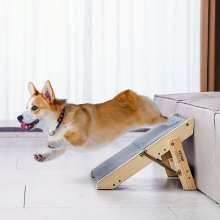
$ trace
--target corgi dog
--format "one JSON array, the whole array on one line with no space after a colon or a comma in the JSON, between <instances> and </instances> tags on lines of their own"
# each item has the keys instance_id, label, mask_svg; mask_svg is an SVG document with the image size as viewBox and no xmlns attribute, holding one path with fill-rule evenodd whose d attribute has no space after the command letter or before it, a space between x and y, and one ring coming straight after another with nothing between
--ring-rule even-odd
<instances>
[{"instance_id":1,"label":"corgi dog","mask_svg":"<svg viewBox=\"0 0 220 220\"><path fill-rule=\"evenodd\" d=\"M51 85L50 81L46 81L41 92L37 90L32 82L28 82L28 88L30 95L25 112L17 117L23 129L41 128L48 136L48 146L49 150L43 154L35 154L34 159L40 162L43 162L52 160L60 156L68 149L77 149L85 147L93 149L97 146L103 146L122 134L133 128L145 125L152 125L166 121L167 117L163 116L157 107L149 98L140 95L130 90L123 91L110 100L99 104L68 104L66 99L57 99Z\"/></svg>"}]
</instances>

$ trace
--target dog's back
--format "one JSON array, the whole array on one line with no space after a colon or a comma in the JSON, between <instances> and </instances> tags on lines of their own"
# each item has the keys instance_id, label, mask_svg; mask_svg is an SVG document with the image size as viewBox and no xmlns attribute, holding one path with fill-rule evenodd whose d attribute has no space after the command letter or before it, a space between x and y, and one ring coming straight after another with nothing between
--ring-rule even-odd
<instances>
[{"instance_id":1,"label":"dog's back","mask_svg":"<svg viewBox=\"0 0 220 220\"><path fill-rule=\"evenodd\" d=\"M85 105L82 107L86 108L91 120L89 132L91 135L92 139L99 143L111 141L111 140L132 128L145 125L152 125L166 120L166 117L162 116L156 105L148 98L144 96L141 96L131 90L127 90L120 93L111 100L103 103L94 105L90 104Z\"/></svg>"}]
</instances>

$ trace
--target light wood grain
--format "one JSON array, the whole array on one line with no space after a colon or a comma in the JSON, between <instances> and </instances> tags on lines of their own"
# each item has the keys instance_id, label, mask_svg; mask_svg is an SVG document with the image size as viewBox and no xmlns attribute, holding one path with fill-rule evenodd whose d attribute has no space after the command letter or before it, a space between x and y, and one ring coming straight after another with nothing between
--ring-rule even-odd
<instances>
[{"instance_id":1,"label":"light wood grain","mask_svg":"<svg viewBox=\"0 0 220 220\"><path fill-rule=\"evenodd\" d=\"M139 171L152 162L153 161L146 157L142 157L138 154L132 158L107 175L97 182L96 188L99 189L113 189L125 181ZM161 158L161 155L167 153L170 149L169 141L177 138L181 141L183 141L187 138L193 134L194 120L195 119L190 118L170 132L165 135L161 138L149 146L147 149L148 154L156 158Z\"/></svg>"},{"instance_id":2,"label":"light wood grain","mask_svg":"<svg viewBox=\"0 0 220 220\"><path fill-rule=\"evenodd\" d=\"M178 139L170 140L169 143L171 152L173 160L178 171L182 172L180 173L179 176L182 186L184 190L195 190L196 188L196 187L188 162L186 157L180 140L177 138Z\"/></svg>"}]
</instances>

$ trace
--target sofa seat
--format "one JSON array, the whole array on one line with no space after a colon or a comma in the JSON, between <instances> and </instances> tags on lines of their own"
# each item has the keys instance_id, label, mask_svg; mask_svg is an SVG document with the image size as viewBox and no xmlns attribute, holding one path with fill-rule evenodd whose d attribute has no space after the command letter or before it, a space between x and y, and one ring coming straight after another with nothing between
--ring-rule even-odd
<instances>
[{"instance_id":1,"label":"sofa seat","mask_svg":"<svg viewBox=\"0 0 220 220\"><path fill-rule=\"evenodd\" d=\"M159 95L155 95L154 100L163 114L168 116L174 113L178 113L182 117L188 118L190 117L195 119L194 135L183 143L184 148L190 165L193 171L196 183L198 189L217 202L220 203L220 175L219 171L220 167L220 92L205 92L203 93L191 93L179 94Z\"/></svg>"}]
</instances>

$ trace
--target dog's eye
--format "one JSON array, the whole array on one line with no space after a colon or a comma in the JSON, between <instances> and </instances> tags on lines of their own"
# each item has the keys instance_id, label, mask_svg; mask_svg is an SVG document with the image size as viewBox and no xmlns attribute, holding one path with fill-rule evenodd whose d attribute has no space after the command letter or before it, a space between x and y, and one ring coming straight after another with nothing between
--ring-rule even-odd
<instances>
[{"instance_id":1,"label":"dog's eye","mask_svg":"<svg viewBox=\"0 0 220 220\"><path fill-rule=\"evenodd\" d=\"M38 109L38 107L36 106L32 106L31 110L34 111Z\"/></svg>"}]
</instances>

